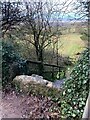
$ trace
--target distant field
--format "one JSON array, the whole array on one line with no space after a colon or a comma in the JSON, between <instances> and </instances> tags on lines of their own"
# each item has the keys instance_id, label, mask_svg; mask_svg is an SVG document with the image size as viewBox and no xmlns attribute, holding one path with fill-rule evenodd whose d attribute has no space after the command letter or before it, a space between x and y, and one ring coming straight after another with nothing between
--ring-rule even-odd
<instances>
[{"instance_id":1,"label":"distant field","mask_svg":"<svg viewBox=\"0 0 90 120\"><path fill-rule=\"evenodd\" d=\"M59 49L59 53L63 55L67 55L72 58L76 58L76 55L75 54L79 52L82 52L83 51L85 46L85 43L82 39L81 41L81 37L80 39L81 35L76 33L72 33L70 34L62 35L59 39L59 47L60 45ZM62 43L62 47L61 45Z\"/></svg>"},{"instance_id":2,"label":"distant field","mask_svg":"<svg viewBox=\"0 0 90 120\"><path fill-rule=\"evenodd\" d=\"M72 58L76 58L77 60L77 56L75 54L79 52L82 52L83 51L85 46L85 42L80 38L82 36L79 34L75 33L71 33L69 34L61 35L59 39L59 44L58 42L59 50L59 55L61 55L68 56ZM23 41L20 42L19 40L20 47L19 47L21 51L21 55L22 53L24 57L29 58L30 56L30 59L36 59L35 50L35 49L31 44L27 44L27 41L26 44L22 44L26 41L21 42ZM44 55L46 57L44 58L47 63L48 61L51 62L54 56L53 55L53 45L54 44L50 45L46 48L45 52L47 53ZM56 61L56 60L57 59L53 60ZM56 51L56 48L55 49Z\"/></svg>"}]
</instances>

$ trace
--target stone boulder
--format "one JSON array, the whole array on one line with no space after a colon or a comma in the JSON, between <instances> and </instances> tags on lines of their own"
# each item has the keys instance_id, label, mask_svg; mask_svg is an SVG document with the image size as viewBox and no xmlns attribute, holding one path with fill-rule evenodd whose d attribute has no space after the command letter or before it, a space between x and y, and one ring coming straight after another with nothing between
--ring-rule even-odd
<instances>
[{"instance_id":1,"label":"stone boulder","mask_svg":"<svg viewBox=\"0 0 90 120\"><path fill-rule=\"evenodd\" d=\"M36 84L39 84L44 85L48 87L53 87L53 83L47 80L43 79L43 77L38 75L32 74L34 75L29 76L27 75L23 75L17 76L13 79L16 81L22 82L24 84L28 84L32 82Z\"/></svg>"}]
</instances>

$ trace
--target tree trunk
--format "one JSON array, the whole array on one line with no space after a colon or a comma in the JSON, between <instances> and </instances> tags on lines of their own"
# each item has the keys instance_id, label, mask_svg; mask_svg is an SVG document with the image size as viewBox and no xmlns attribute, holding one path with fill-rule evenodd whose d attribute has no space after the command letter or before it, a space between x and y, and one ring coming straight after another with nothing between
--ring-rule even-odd
<instances>
[{"instance_id":1,"label":"tree trunk","mask_svg":"<svg viewBox=\"0 0 90 120\"><path fill-rule=\"evenodd\" d=\"M41 49L38 50L36 49L37 60L41 62L40 63L38 66L38 73L39 75L43 75L44 70L43 61L43 50Z\"/></svg>"}]
</instances>

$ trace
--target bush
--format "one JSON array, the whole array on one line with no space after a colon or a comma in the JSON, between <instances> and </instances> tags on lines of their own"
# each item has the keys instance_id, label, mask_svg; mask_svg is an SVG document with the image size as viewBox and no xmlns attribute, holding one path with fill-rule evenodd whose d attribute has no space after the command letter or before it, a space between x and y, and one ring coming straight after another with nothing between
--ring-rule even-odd
<instances>
[{"instance_id":1,"label":"bush","mask_svg":"<svg viewBox=\"0 0 90 120\"><path fill-rule=\"evenodd\" d=\"M89 35L90 28L89 28L85 30L81 33L81 36L82 34L81 39L85 41L89 41L90 39L90 33Z\"/></svg>"},{"instance_id":2,"label":"bush","mask_svg":"<svg viewBox=\"0 0 90 120\"><path fill-rule=\"evenodd\" d=\"M88 91L89 87L89 78L88 80L89 72L89 52L87 48L82 54L82 56L81 57L72 71L70 77L71 75L70 79L66 80L63 88L63 94L62 92L63 99L61 103L62 115L62 117L68 118L72 118L76 119L77 118L81 118L82 116L82 115L86 101L86 98L87 100L89 89Z\"/></svg>"},{"instance_id":3,"label":"bush","mask_svg":"<svg viewBox=\"0 0 90 120\"><path fill-rule=\"evenodd\" d=\"M81 39L87 41L89 40L89 36L85 34L82 34Z\"/></svg>"},{"instance_id":4,"label":"bush","mask_svg":"<svg viewBox=\"0 0 90 120\"><path fill-rule=\"evenodd\" d=\"M20 60L18 59L20 59L18 54L16 52L13 45L11 43L3 41L2 44L2 86L5 87L7 85L9 77L9 70L12 63L16 61L16 62Z\"/></svg>"}]
</instances>

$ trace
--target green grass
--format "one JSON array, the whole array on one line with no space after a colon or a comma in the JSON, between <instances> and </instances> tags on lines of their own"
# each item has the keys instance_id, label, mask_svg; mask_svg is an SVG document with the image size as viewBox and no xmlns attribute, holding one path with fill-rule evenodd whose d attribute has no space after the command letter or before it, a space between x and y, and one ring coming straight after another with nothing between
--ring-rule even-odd
<instances>
[{"instance_id":1,"label":"green grass","mask_svg":"<svg viewBox=\"0 0 90 120\"><path fill-rule=\"evenodd\" d=\"M59 47L59 52L60 54L68 56L72 58L76 58L76 55L75 54L79 52L82 52L83 51L85 46L85 43L82 39L81 41L81 37L80 39L81 35L76 33L72 33L70 34L62 35L59 39L59 45L60 49ZM62 46L60 46L61 45L62 43Z\"/></svg>"}]
</instances>

